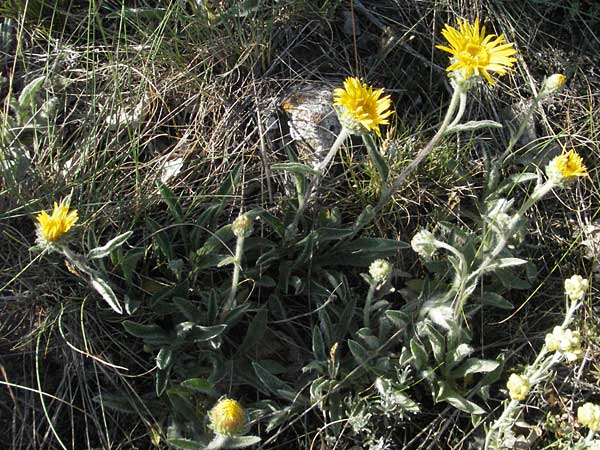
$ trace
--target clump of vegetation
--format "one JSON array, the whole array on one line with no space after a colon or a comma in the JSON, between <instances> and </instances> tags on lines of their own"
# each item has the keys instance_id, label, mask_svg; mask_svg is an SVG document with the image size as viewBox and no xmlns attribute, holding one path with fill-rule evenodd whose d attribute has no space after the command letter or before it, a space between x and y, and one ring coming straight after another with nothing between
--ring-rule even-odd
<instances>
[{"instance_id":1,"label":"clump of vegetation","mask_svg":"<svg viewBox=\"0 0 600 450\"><path fill-rule=\"evenodd\" d=\"M593 5L494 2L473 10L457 2L415 2L400 9L394 2L241 2L184 0L175 2L127 1L94 4L14 2L1 7L6 16L0 25L2 120L0 128L1 222L3 267L0 271L0 423L9 431L9 448L169 448L178 449L279 448L540 448L597 448L600 414L594 387L598 334L593 307L595 244L592 230L597 201L595 172L598 106L589 86L600 84L597 74L585 72L600 56L596 46L584 47L577 63L562 53L573 30L553 26L564 19L589 26L600 20ZM537 51L551 40L532 41L531 22L551 38L552 57Z\"/></svg>"}]
</instances>

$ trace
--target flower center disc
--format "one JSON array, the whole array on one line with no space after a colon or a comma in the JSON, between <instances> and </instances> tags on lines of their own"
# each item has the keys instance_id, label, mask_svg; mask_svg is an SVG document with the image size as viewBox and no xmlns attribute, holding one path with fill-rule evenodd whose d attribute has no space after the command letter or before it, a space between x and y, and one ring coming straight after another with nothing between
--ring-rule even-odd
<instances>
[{"instance_id":1,"label":"flower center disc","mask_svg":"<svg viewBox=\"0 0 600 450\"><path fill-rule=\"evenodd\" d=\"M463 56L473 61L476 65L481 66L485 66L489 64L489 54L487 50L481 45L477 43L470 42L466 46L463 52Z\"/></svg>"}]
</instances>

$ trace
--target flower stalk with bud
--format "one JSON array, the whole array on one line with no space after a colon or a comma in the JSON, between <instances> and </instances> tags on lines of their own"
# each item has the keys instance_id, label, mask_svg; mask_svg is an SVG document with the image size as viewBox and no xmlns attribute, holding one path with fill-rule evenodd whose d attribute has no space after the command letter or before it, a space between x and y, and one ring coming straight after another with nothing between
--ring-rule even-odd
<instances>
[{"instance_id":1,"label":"flower stalk with bud","mask_svg":"<svg viewBox=\"0 0 600 450\"><path fill-rule=\"evenodd\" d=\"M228 297L223 309L224 313L229 311L236 306L236 297L241 270L241 259L242 261L245 238L251 235L253 231L253 226L251 218L246 215L241 215L236 218L232 224L232 231L236 239L236 243L235 254L233 260L234 267L231 286Z\"/></svg>"},{"instance_id":2,"label":"flower stalk with bud","mask_svg":"<svg viewBox=\"0 0 600 450\"><path fill-rule=\"evenodd\" d=\"M383 259L377 259L370 264L369 269L369 277L365 277L369 283L369 288L363 312L363 321L364 327L370 328L370 316L376 291L390 279L393 271L393 266L387 261Z\"/></svg>"}]
</instances>

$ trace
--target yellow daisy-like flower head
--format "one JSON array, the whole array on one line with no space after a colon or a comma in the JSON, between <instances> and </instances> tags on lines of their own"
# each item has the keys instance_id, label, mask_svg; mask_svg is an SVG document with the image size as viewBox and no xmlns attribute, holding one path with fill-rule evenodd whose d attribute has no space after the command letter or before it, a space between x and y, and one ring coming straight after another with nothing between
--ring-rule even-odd
<instances>
[{"instance_id":1,"label":"yellow daisy-like flower head","mask_svg":"<svg viewBox=\"0 0 600 450\"><path fill-rule=\"evenodd\" d=\"M495 84L490 74L492 72L502 75L506 74L516 60L513 56L516 52L512 43L506 43L504 35L486 34L485 25L480 28L478 19L472 24L464 20L459 20L459 30L445 23L442 33L450 46L439 45L435 47L454 56L451 60L452 64L447 68L448 72L453 72L466 81L473 75L482 75L491 85Z\"/></svg>"},{"instance_id":2,"label":"yellow daisy-like flower head","mask_svg":"<svg viewBox=\"0 0 600 450\"><path fill-rule=\"evenodd\" d=\"M36 216L38 222L36 231L38 244L49 245L54 243L66 234L77 221L78 217L77 210L69 210L70 202L69 198L58 203L54 202L54 209L50 216L45 210Z\"/></svg>"},{"instance_id":3,"label":"yellow daisy-like flower head","mask_svg":"<svg viewBox=\"0 0 600 450\"><path fill-rule=\"evenodd\" d=\"M360 82L359 78L349 77L344 81L344 88L338 88L334 90L334 102L341 124L352 133L360 135L373 131L379 136L381 136L379 126L389 124L387 119L393 112L391 109L391 100L389 96L382 96L384 90L380 89L375 89Z\"/></svg>"},{"instance_id":4,"label":"yellow daisy-like flower head","mask_svg":"<svg viewBox=\"0 0 600 450\"><path fill-rule=\"evenodd\" d=\"M212 429L219 434L228 436L240 434L243 430L245 423L245 413L243 407L235 400L226 398L219 401L212 409L209 414Z\"/></svg>"},{"instance_id":5,"label":"yellow daisy-like flower head","mask_svg":"<svg viewBox=\"0 0 600 450\"><path fill-rule=\"evenodd\" d=\"M573 149L567 152L564 152L550 161L546 168L546 173L547 177L558 185L563 185L579 177L588 176L588 172L581 156L577 154Z\"/></svg>"}]
</instances>

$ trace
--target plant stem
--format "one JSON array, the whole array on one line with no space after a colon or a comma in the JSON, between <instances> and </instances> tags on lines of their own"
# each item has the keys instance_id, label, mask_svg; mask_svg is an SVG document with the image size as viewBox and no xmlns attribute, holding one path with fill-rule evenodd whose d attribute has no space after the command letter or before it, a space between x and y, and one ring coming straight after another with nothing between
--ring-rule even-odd
<instances>
[{"instance_id":1,"label":"plant stem","mask_svg":"<svg viewBox=\"0 0 600 450\"><path fill-rule=\"evenodd\" d=\"M325 158L319 163L315 169L319 174L314 176L311 181L300 201L298 209L296 213L291 228L296 229L299 221L312 195L321 179L323 171L328 167L335 155L346 138L350 135L350 131L343 127L332 146Z\"/></svg>"},{"instance_id":2,"label":"plant stem","mask_svg":"<svg viewBox=\"0 0 600 450\"><path fill-rule=\"evenodd\" d=\"M443 121L436 133L423 149L418 152L415 158L400 174L394 181L390 189L382 192L382 195L374 211L378 213L400 188L409 174L417 167L426 156L430 153L441 138L451 123L451 122L464 89L458 84L453 84L454 90L449 106ZM453 122L459 123L462 113L457 115Z\"/></svg>"},{"instance_id":3,"label":"plant stem","mask_svg":"<svg viewBox=\"0 0 600 450\"><path fill-rule=\"evenodd\" d=\"M375 291L376 290L377 282L371 283L368 291L366 300L363 312L363 317L364 327L370 328L370 314L373 300Z\"/></svg>"},{"instance_id":4,"label":"plant stem","mask_svg":"<svg viewBox=\"0 0 600 450\"><path fill-rule=\"evenodd\" d=\"M509 239L515 232L526 211L549 192L555 185L552 181L548 180L544 184L537 186L532 194L523 204L517 213L512 218L509 225L503 235L499 240L492 252L484 259L478 269L473 272L469 277L469 282L476 282L479 277L484 274L495 261L495 260L505 247Z\"/></svg>"},{"instance_id":5,"label":"plant stem","mask_svg":"<svg viewBox=\"0 0 600 450\"><path fill-rule=\"evenodd\" d=\"M241 270L241 260L243 255L243 251L245 236L241 235L237 237L235 253L234 259L234 268L232 278L232 282L230 292L227 300L224 306L223 312L228 312L236 306L236 302L235 298L237 291Z\"/></svg>"},{"instance_id":6,"label":"plant stem","mask_svg":"<svg viewBox=\"0 0 600 450\"><path fill-rule=\"evenodd\" d=\"M502 167L501 166L510 155L514 147L526 129L529 122L535 110L538 106L540 101L540 96L538 95L533 99L531 104L516 133L510 137L509 143L505 151L503 152L498 161L498 166Z\"/></svg>"}]
</instances>

